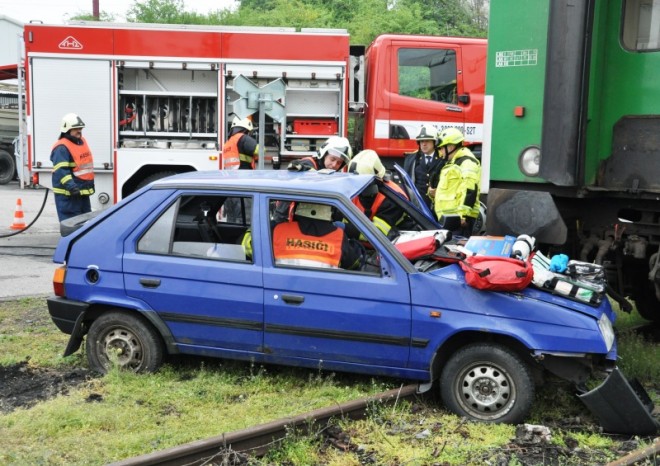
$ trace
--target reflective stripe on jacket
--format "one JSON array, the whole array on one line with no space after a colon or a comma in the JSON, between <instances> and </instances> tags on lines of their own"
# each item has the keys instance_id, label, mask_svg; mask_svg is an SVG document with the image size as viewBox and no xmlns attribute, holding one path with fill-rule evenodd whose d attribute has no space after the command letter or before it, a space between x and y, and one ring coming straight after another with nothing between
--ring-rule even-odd
<instances>
[{"instance_id":1,"label":"reflective stripe on jacket","mask_svg":"<svg viewBox=\"0 0 660 466\"><path fill-rule=\"evenodd\" d=\"M70 196L73 190L84 196L90 196L95 193L94 184L93 161L92 153L83 137L81 140L81 144L77 144L63 137L53 144L51 155L51 160L53 164L52 175L52 189L55 194L66 196ZM76 157L79 162L76 162Z\"/></svg>"},{"instance_id":2,"label":"reflective stripe on jacket","mask_svg":"<svg viewBox=\"0 0 660 466\"><path fill-rule=\"evenodd\" d=\"M82 144L78 145L65 138L60 139L53 145L52 150L53 150L60 145L64 145L71 155L72 161L69 165L74 176L86 181L90 181L94 179L93 157L90 149L85 139L81 137ZM54 166L52 171L55 171L58 167Z\"/></svg>"},{"instance_id":3,"label":"reflective stripe on jacket","mask_svg":"<svg viewBox=\"0 0 660 466\"><path fill-rule=\"evenodd\" d=\"M403 209L395 209L397 218L390 218L394 212L392 212L394 205L390 201L388 204L389 209L383 209L390 211L379 216L379 211L385 201L389 201L384 194L378 192L375 196L369 213L360 200L359 196L353 199L353 203L372 221L377 228L387 236L392 228L402 220L403 216ZM385 181L384 184L405 199L409 199L407 195L401 187L396 183L392 181Z\"/></svg>"},{"instance_id":4,"label":"reflective stripe on jacket","mask_svg":"<svg viewBox=\"0 0 660 466\"><path fill-rule=\"evenodd\" d=\"M462 146L456 152L452 160L447 162L441 171L435 197L434 208L437 217L439 218L443 215L459 215L463 218L477 218L479 211L479 204L481 169L480 163L468 148Z\"/></svg>"},{"instance_id":5,"label":"reflective stripe on jacket","mask_svg":"<svg viewBox=\"0 0 660 466\"><path fill-rule=\"evenodd\" d=\"M276 264L306 266L326 268L339 268L342 252L342 243L345 233L339 228L323 236L317 236L305 235L300 229L298 222L283 222L276 226L273 232L273 246Z\"/></svg>"},{"instance_id":6,"label":"reflective stripe on jacket","mask_svg":"<svg viewBox=\"0 0 660 466\"><path fill-rule=\"evenodd\" d=\"M255 168L258 157L258 145L254 142L254 150L252 154L242 152L241 149L245 150L250 147L250 144L246 144L246 141L242 141L243 136L246 136L252 142L253 142L252 138L245 132L237 132L229 137L228 141L223 145L222 154L222 168L227 170L242 168ZM243 163L244 167L241 167L241 163Z\"/></svg>"},{"instance_id":7,"label":"reflective stripe on jacket","mask_svg":"<svg viewBox=\"0 0 660 466\"><path fill-rule=\"evenodd\" d=\"M222 151L222 169L229 170L238 169L240 164L240 154L238 148L238 140L242 137L244 133L237 133L232 135L223 146Z\"/></svg>"}]
</instances>

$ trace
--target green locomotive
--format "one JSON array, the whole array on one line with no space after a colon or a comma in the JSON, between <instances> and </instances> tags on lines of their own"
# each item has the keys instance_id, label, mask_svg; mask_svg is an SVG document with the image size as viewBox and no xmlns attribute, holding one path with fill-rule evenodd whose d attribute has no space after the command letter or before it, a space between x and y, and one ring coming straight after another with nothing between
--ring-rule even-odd
<instances>
[{"instance_id":1,"label":"green locomotive","mask_svg":"<svg viewBox=\"0 0 660 466\"><path fill-rule=\"evenodd\" d=\"M608 281L615 291L634 300L641 315L650 320L660 321L660 123L660 0L538 0L534 1L499 0L490 2L485 127L490 129L490 143L485 142L482 162L489 179L487 232L535 235L538 241L572 258L603 264L608 272Z\"/></svg>"}]
</instances>

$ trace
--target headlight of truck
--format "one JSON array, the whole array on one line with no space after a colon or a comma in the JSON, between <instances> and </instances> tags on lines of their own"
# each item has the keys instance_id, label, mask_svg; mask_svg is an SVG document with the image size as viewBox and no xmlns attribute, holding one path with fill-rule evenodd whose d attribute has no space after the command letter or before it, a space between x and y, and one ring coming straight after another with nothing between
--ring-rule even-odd
<instances>
[{"instance_id":1,"label":"headlight of truck","mask_svg":"<svg viewBox=\"0 0 660 466\"><path fill-rule=\"evenodd\" d=\"M608 353L610 351L613 345L615 337L613 327L611 322L607 315L603 314L598 321L598 325L607 348Z\"/></svg>"}]
</instances>

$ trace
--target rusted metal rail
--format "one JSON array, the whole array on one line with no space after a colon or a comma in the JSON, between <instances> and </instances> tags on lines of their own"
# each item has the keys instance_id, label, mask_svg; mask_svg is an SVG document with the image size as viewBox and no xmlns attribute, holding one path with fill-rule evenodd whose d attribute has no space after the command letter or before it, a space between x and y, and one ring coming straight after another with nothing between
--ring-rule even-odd
<instances>
[{"instance_id":1,"label":"rusted metal rail","mask_svg":"<svg viewBox=\"0 0 660 466\"><path fill-rule=\"evenodd\" d=\"M149 466L153 465L164 466L191 466L215 464L213 459L230 451L259 456L265 454L273 443L285 437L288 431L293 428L302 433L307 433L313 427L317 429L322 428L333 418L342 418L359 419L364 418L368 407L374 403L383 404L394 404L401 400L414 397L417 385L412 384L396 389L383 392L377 395L354 400L331 407L319 409L293 417L287 418L202 440L197 441L114 463L110 466Z\"/></svg>"},{"instance_id":2,"label":"rusted metal rail","mask_svg":"<svg viewBox=\"0 0 660 466\"><path fill-rule=\"evenodd\" d=\"M652 445L634 451L625 456L607 464L606 466L631 466L647 459L654 459L655 461L643 464L660 464L660 438L657 438Z\"/></svg>"}]
</instances>

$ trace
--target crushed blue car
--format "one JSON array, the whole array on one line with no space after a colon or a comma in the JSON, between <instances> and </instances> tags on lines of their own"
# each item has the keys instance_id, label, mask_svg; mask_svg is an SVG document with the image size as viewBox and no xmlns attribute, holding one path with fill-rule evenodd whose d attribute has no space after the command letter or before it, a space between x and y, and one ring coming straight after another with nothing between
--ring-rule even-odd
<instances>
[{"instance_id":1,"label":"crushed blue car","mask_svg":"<svg viewBox=\"0 0 660 466\"><path fill-rule=\"evenodd\" d=\"M54 273L55 295L47 300L51 318L61 331L71 336L64 355L75 353L85 341L90 368L104 374L114 365L137 372L155 372L168 355L186 354L418 380L421 392L436 386L447 409L477 421L516 423L524 422L534 402L535 387L547 372L574 382L582 391L586 405L596 412L607 409L606 430L642 434L658 429L644 398L616 369L617 347L612 324L616 316L607 300L594 307L529 287L516 293L481 291L467 285L459 265L440 262L422 267L407 258L357 207L353 200L374 185L405 212L400 228L409 232L441 228L418 201L408 201L374 177L332 172L239 171L185 173L156 181L86 222L59 242L53 261L61 265ZM345 231L355 231L363 256L358 266L349 269L275 264L273 248L273 227L287 219L288 207L300 203L328 205ZM584 385L597 374L609 375L601 387L588 391Z\"/></svg>"}]
</instances>

